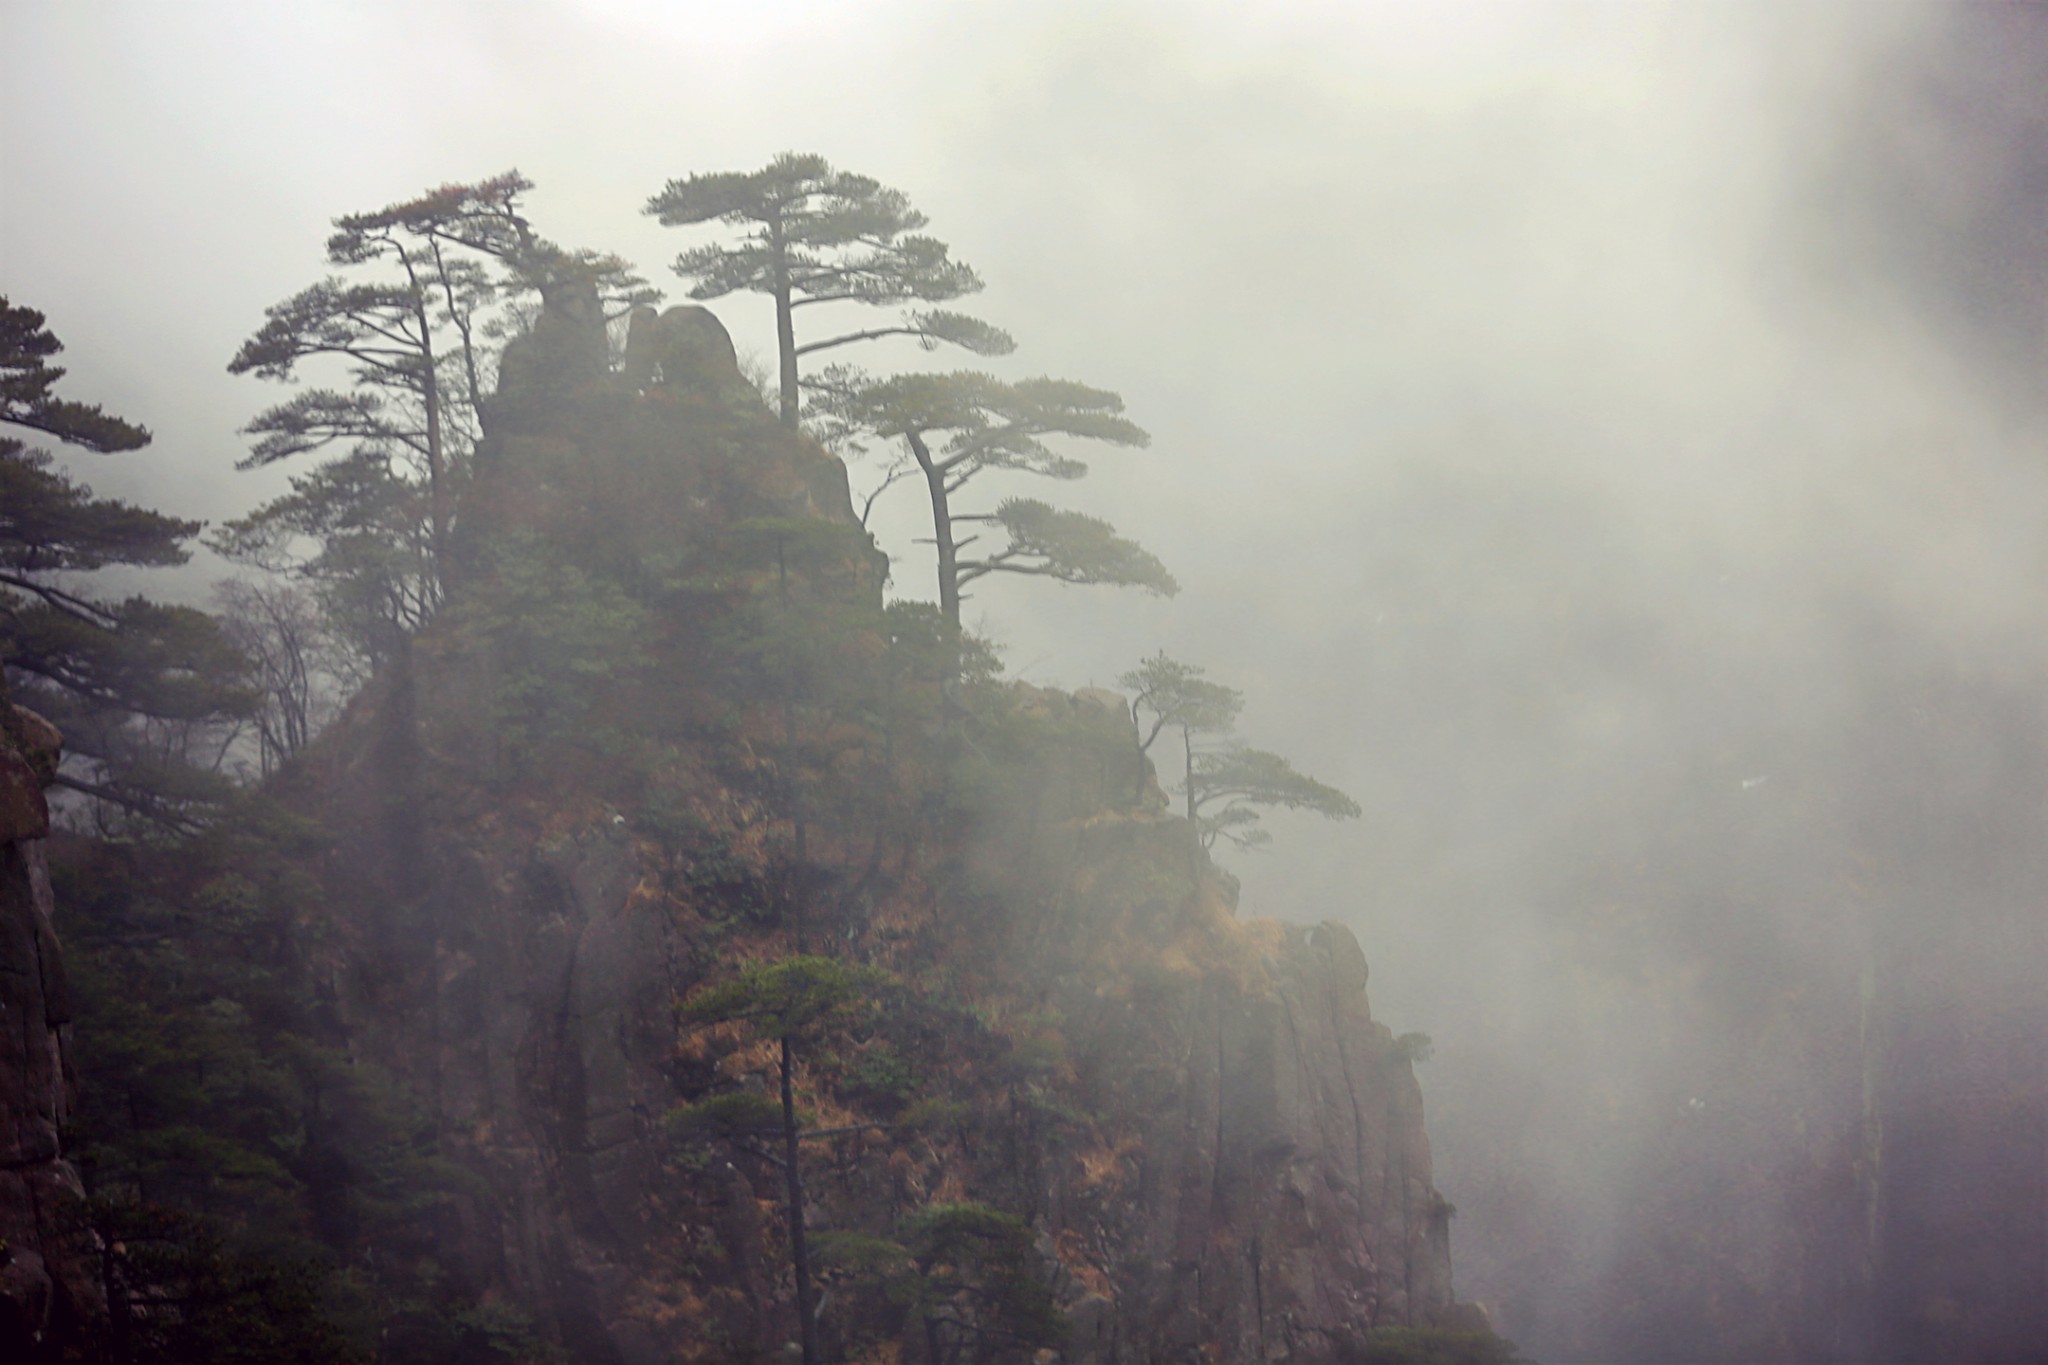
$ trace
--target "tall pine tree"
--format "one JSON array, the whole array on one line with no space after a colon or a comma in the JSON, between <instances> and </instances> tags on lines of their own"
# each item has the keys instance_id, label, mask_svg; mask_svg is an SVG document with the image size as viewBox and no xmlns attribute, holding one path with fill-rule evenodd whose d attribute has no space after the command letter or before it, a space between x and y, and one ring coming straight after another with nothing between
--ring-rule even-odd
<instances>
[{"instance_id":1,"label":"tall pine tree","mask_svg":"<svg viewBox=\"0 0 2048 1365\"><path fill-rule=\"evenodd\" d=\"M243 659L205 613L136 596L111 601L79 583L78 575L117 566L150 568L180 565L200 524L102 497L58 467L54 456L15 437L0 437L0 653L15 694L64 730L70 759L57 781L164 826L190 828L226 793L218 767L230 727L255 704L243 681ZM0 299L0 421L100 453L141 449L151 440L148 430L89 405L56 397L51 390L66 371L47 362L63 349L40 312Z\"/></svg>"},{"instance_id":2,"label":"tall pine tree","mask_svg":"<svg viewBox=\"0 0 2048 1365\"><path fill-rule=\"evenodd\" d=\"M885 336L913 336L928 349L945 342L985 355L1007 354L1015 345L1007 333L975 318L947 310L915 308L916 304L948 301L981 290L982 282L971 268L951 259L947 245L918 231L929 222L902 194L868 177L837 171L821 156L785 152L758 172L701 174L673 181L649 200L645 211L670 226L718 222L750 230L737 244L710 244L682 252L673 265L679 275L695 281L690 297L711 300L742 289L771 295L775 302L778 343L780 417L794 427L799 414L799 359L807 355ZM798 341L797 311L839 302L901 309L894 322Z\"/></svg>"},{"instance_id":3,"label":"tall pine tree","mask_svg":"<svg viewBox=\"0 0 2048 1365\"><path fill-rule=\"evenodd\" d=\"M1028 499L1008 498L986 511L961 512L953 499L972 480L1002 470L1062 480L1082 478L1088 465L1047 445L1047 437L1063 436L1129 447L1145 447L1150 436L1122 415L1123 401L1114 393L1068 381L1043 378L1007 383L985 373L899 375L847 396L838 407L845 420L885 438L901 437L926 484L932 512L940 607L957 627L965 586L994 572L1046 577L1066 582L1136 586L1167 596L1179 586L1159 560L1100 520ZM960 529L977 525L1001 529L1003 541L971 554L985 533Z\"/></svg>"}]
</instances>

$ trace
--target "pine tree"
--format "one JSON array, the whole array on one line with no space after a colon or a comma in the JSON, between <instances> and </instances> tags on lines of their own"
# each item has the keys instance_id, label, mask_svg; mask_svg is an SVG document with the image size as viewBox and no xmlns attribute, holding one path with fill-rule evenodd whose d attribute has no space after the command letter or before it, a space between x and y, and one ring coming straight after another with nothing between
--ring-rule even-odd
<instances>
[{"instance_id":1,"label":"pine tree","mask_svg":"<svg viewBox=\"0 0 2048 1365\"><path fill-rule=\"evenodd\" d=\"M815 1287L804 1220L804 1196L799 1147L805 1135L794 1102L795 1051L806 1037L844 1017L870 999L881 974L826 957L796 956L778 962L750 964L738 977L697 992L682 1005L682 1017L699 1024L742 1019L778 1043L781 1154L769 1157L784 1173L803 1365L816 1365ZM698 1124L733 1132L765 1130L774 1117L766 1100L743 1093L713 1100L697 1107Z\"/></svg>"},{"instance_id":2,"label":"pine tree","mask_svg":"<svg viewBox=\"0 0 2048 1365\"><path fill-rule=\"evenodd\" d=\"M1015 345L1006 332L961 313L907 305L948 301L981 290L982 282L971 268L951 259L946 244L918 232L928 221L901 193L865 176L837 171L821 156L784 153L760 171L701 174L673 181L649 200L645 211L669 226L718 222L752 229L737 245L712 244L682 252L673 265L679 275L696 281L690 297L708 301L742 289L771 295L775 303L778 343L780 417L794 427L799 415L800 357L885 336L913 336L928 349L945 342L985 355L1007 354ZM894 323L798 342L796 310L837 302L903 308Z\"/></svg>"},{"instance_id":3,"label":"pine tree","mask_svg":"<svg viewBox=\"0 0 2048 1365\"><path fill-rule=\"evenodd\" d=\"M883 437L901 437L926 484L932 511L940 606L946 617L958 626L965 586L997 572L1047 577L1066 582L1137 586L1170 597L1179 585L1157 559L1134 542L1118 536L1108 523L1026 499L1007 499L988 512L960 513L953 506L955 495L977 477L1000 470L1065 480L1081 478L1087 464L1047 446L1046 437L1065 436L1135 448L1150 443L1147 433L1123 416L1119 395L1069 381L1042 378L1009 383L981 373L899 375L847 396L840 408L845 418ZM1001 528L1004 542L975 557L964 554L981 540L980 532L960 537L957 528L971 523Z\"/></svg>"},{"instance_id":4,"label":"pine tree","mask_svg":"<svg viewBox=\"0 0 2048 1365\"><path fill-rule=\"evenodd\" d=\"M911 1266L901 1293L924 1327L927 1360L945 1361L1019 1358L1025 1352L1057 1348L1070 1330L1051 1289L1037 1270L1031 1225L1014 1215L976 1201L930 1204L906 1218L899 1234Z\"/></svg>"},{"instance_id":5,"label":"pine tree","mask_svg":"<svg viewBox=\"0 0 2048 1365\"><path fill-rule=\"evenodd\" d=\"M1258 827L1261 808L1305 809L1332 819L1359 818L1362 809L1346 794L1297 771L1287 759L1272 752L1250 748L1230 738L1245 699L1240 691L1207 679L1202 668L1171 659L1161 651L1119 677L1119 685L1133 691L1132 716L1144 732L1138 747L1141 758L1167 728L1179 729L1184 748L1183 810L1196 840L1206 850L1222 839L1244 849L1268 843L1270 834ZM1197 736L1222 737L1221 747L1200 747Z\"/></svg>"},{"instance_id":6,"label":"pine tree","mask_svg":"<svg viewBox=\"0 0 2048 1365\"><path fill-rule=\"evenodd\" d=\"M1183 744L1186 780L1192 786L1196 734L1228 733L1233 727L1245 701L1240 691L1206 679L1202 668L1178 662L1159 652L1118 678L1119 685L1134 692L1131 704L1134 722L1144 731L1139 741L1138 792L1142 794L1146 769L1144 759L1162 733L1169 728L1179 729ZM1144 715L1150 712L1151 725L1146 728Z\"/></svg>"},{"instance_id":7,"label":"pine tree","mask_svg":"<svg viewBox=\"0 0 2048 1365\"><path fill-rule=\"evenodd\" d=\"M1357 802L1344 793L1295 770L1290 761L1273 752L1233 744L1220 750L1194 753L1186 790L1189 816L1206 848L1221 838L1241 848L1257 847L1271 840L1268 832L1258 828L1259 807L1307 810L1330 819L1356 819L1363 813Z\"/></svg>"},{"instance_id":8,"label":"pine tree","mask_svg":"<svg viewBox=\"0 0 2048 1365\"><path fill-rule=\"evenodd\" d=\"M200 524L102 497L58 468L53 455L9 436L0 440L0 654L23 702L45 713L65 733L68 752L86 762L59 773L58 782L162 823L187 828L225 791L217 767L229 728L254 705L242 681L243 659L205 613L135 597L112 602L79 585L77 575L115 566L152 568L180 565ZM0 422L23 427L96 452L129 451L148 445L150 432L93 406L57 398L50 392L65 371L46 362L63 349L40 313L0 298Z\"/></svg>"},{"instance_id":9,"label":"pine tree","mask_svg":"<svg viewBox=\"0 0 2048 1365\"><path fill-rule=\"evenodd\" d=\"M291 480L291 491L222 529L213 546L228 557L273 572L289 572L313 582L342 638L374 668L434 613L448 588L450 538L475 445L488 428L494 367L490 342L516 328L524 296L591 284L616 312L656 297L617 257L562 249L535 233L519 201L532 183L514 170L480 182L445 185L384 209L337 218L325 248L328 264L352 270L383 268L377 279L324 278L268 310L266 322L230 360L229 372L293 382L302 364L328 358L346 363L349 387L307 389L257 415L244 430L255 439L238 468L256 468L342 444L346 450Z\"/></svg>"}]
</instances>

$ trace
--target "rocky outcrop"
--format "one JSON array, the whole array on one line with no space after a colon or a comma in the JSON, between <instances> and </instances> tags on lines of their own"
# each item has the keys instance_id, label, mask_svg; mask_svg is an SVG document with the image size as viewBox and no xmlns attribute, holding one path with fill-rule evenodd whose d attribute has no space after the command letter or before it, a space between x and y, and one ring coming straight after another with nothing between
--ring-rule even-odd
<instances>
[{"instance_id":1,"label":"rocky outcrop","mask_svg":"<svg viewBox=\"0 0 2048 1365\"><path fill-rule=\"evenodd\" d=\"M29 1362L65 1360L80 1349L103 1312L87 1226L81 1215L82 1187L64 1152L63 1135L75 1084L67 1042L71 1011L61 952L51 923L52 897L41 844L50 824L43 791L54 775L61 739L54 728L33 713L12 706L0 685L0 1359Z\"/></svg>"},{"instance_id":2,"label":"rocky outcrop","mask_svg":"<svg viewBox=\"0 0 2048 1365\"><path fill-rule=\"evenodd\" d=\"M1432 1187L1420 1094L1405 1055L1369 1011L1365 954L1340 923L1304 928L1239 918L1233 893L1147 778L1121 698L1013 686L977 692L970 723L941 710L876 718L873 699L834 710L766 692L727 656L806 659L835 621L879 617L879 567L852 514L839 463L734 386L707 312L640 321L637 383L600 379L496 430L467 519L475 570L460 602L296 772L286 796L328 816L336 841L324 878L334 923L336 1010L349 1052L394 1072L433 1117L439 1157L474 1176L444 1196L435 1257L470 1293L520 1305L579 1361L763 1359L796 1338L780 1179L768 1159L681 1143L673 1117L707 1095L771 1089L774 1050L740 1025L686 1029L676 1002L752 960L822 951L900 982L894 1007L804 1057L797 1085L822 1139L803 1217L814 1232L887 1236L918 1209L983 1204L1024 1219L1066 1325L1055 1355L1072 1362L1235 1360L1333 1362L1374 1325L1427 1323L1451 1305L1446 1208ZM631 666L584 667L576 732L510 755L495 734L491 700L518 665L492 604L507 540L630 587L637 616ZM895 1331L901 1360L924 1360L936 1336L890 1324L904 1303L842 1271L818 1316L822 1340L841 1359ZM853 625L839 659L859 662L886 649L878 626Z\"/></svg>"},{"instance_id":3,"label":"rocky outcrop","mask_svg":"<svg viewBox=\"0 0 2048 1365\"><path fill-rule=\"evenodd\" d=\"M982 893L1043 909L1014 919L1009 950L1062 1021L1081 1108L1109 1117L1101 1145L1122 1155L1108 1169L1084 1162L1060 1178L1050 1221L1073 1241L1116 1248L1113 1304L1082 1313L1098 1337L1113 1323L1115 1339L1079 1352L1075 1359L1329 1360L1373 1324L1433 1325L1452 1304L1447 1205L1434 1189L1419 1086L1405 1052L1369 1012L1367 959L1351 930L1334 920L1312 927L1237 918L1235 886L1192 849L1187 822L1155 806L1118 810L1119 773L1052 752L1031 780L1038 799L982 833L975 858ZM1119 697L1020 689L1025 708L1086 717L1099 741L1074 753L1134 753L1137 737Z\"/></svg>"}]
</instances>

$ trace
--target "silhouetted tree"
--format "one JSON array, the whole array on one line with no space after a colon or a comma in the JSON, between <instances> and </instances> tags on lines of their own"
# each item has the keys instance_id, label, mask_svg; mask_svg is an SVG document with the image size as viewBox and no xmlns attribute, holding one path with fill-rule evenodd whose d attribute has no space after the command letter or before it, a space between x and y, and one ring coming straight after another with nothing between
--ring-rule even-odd
<instances>
[{"instance_id":1,"label":"silhouetted tree","mask_svg":"<svg viewBox=\"0 0 2048 1365\"><path fill-rule=\"evenodd\" d=\"M62 351L62 345L46 326L45 315L31 308L12 305L5 296L0 296L0 422L31 429L80 447L102 453L140 449L152 439L146 428L105 413L100 407L57 398L49 391L67 371L47 364L48 359Z\"/></svg>"},{"instance_id":2,"label":"silhouetted tree","mask_svg":"<svg viewBox=\"0 0 2048 1365\"><path fill-rule=\"evenodd\" d=\"M1142 793L1145 774L1144 757L1165 729L1178 729L1183 740L1186 783L1192 786L1196 734L1226 734L1233 728L1244 701L1241 691L1205 679L1203 669L1175 661L1160 651L1118 678L1119 685L1134 692L1131 702L1133 719L1141 731L1136 795ZM1149 711L1152 722L1147 726L1144 717Z\"/></svg>"},{"instance_id":3,"label":"silhouetted tree","mask_svg":"<svg viewBox=\"0 0 2048 1365\"><path fill-rule=\"evenodd\" d=\"M187 826L223 794L223 783L214 772L225 731L254 704L243 683L243 660L204 613L135 597L109 602L78 582L78 575L113 566L164 567L182 564L200 524L101 497L57 468L51 455L12 438L0 438L0 654L27 701L65 730L68 752L89 762L90 774L72 768L58 775L63 784L171 826ZM16 425L101 453L146 447L149 432L92 406L56 398L50 390L65 372L46 363L62 349L39 312L0 299L0 423Z\"/></svg>"},{"instance_id":4,"label":"silhouetted tree","mask_svg":"<svg viewBox=\"0 0 2048 1365\"><path fill-rule=\"evenodd\" d=\"M259 772L266 775L309 744L337 709L337 699L355 679L343 651L336 649L323 623L317 601L299 584L279 579L234 578L216 585L222 630L250 664L251 682L261 694L261 704L252 716L257 730Z\"/></svg>"},{"instance_id":5,"label":"silhouetted tree","mask_svg":"<svg viewBox=\"0 0 2048 1365\"><path fill-rule=\"evenodd\" d=\"M1270 834L1256 827L1260 819L1259 807L1305 809L1332 819L1358 818L1362 812L1357 803L1345 793L1298 772L1288 760L1277 754L1236 744L1216 751L1198 751L1193 754L1186 790L1188 816L1205 848L1222 838L1244 849L1268 843Z\"/></svg>"},{"instance_id":6,"label":"silhouetted tree","mask_svg":"<svg viewBox=\"0 0 2048 1365\"><path fill-rule=\"evenodd\" d=\"M271 572L290 572L314 582L340 636L375 667L432 614L447 589L449 536L475 444L489 424L486 390L495 375L489 342L518 328L526 295L594 284L614 313L659 296L615 257L563 250L535 233L519 202L532 183L514 171L477 183L447 185L377 211L340 217L325 247L329 264L344 268L385 267L383 277L365 282L330 276L268 310L267 323L239 349L228 370L283 381L294 380L300 363L328 356L348 364L349 388L311 388L259 414L244 431L255 438L240 468L255 468L343 443L346 452L291 480L291 491L223 528L212 543L223 555ZM309 557L299 550L307 540L319 547Z\"/></svg>"},{"instance_id":7,"label":"silhouetted tree","mask_svg":"<svg viewBox=\"0 0 2048 1365\"><path fill-rule=\"evenodd\" d=\"M1270 835L1257 828L1260 806L1310 810L1329 818L1357 818L1362 811L1350 797L1295 770L1285 757L1228 740L1244 701L1241 691L1206 679L1203 669L1171 659L1161 651L1119 677L1119 685L1133 691L1132 714L1142 732L1138 749L1142 756L1168 727L1180 729L1184 750L1183 809L1197 839L1205 849L1221 838L1243 848L1267 843ZM1227 737L1221 748L1198 748L1197 736Z\"/></svg>"},{"instance_id":8,"label":"silhouetted tree","mask_svg":"<svg viewBox=\"0 0 2048 1365\"><path fill-rule=\"evenodd\" d=\"M843 409L849 418L884 437L901 437L926 481L932 512L941 610L958 625L964 585L997 572L1049 577L1068 582L1138 586L1169 596L1179 587L1159 560L1100 520L1054 509L1032 499L1007 499L985 514L954 511L953 496L978 476L1001 469L1068 481L1085 475L1087 465L1046 445L1047 436L1066 436L1137 448L1150 443L1146 432L1123 416L1119 395L1068 381L1044 378L1008 383L982 373L900 375L848 396ZM976 558L962 554L981 539L978 533L959 538L956 528L964 523L998 526L1005 542Z\"/></svg>"},{"instance_id":9,"label":"silhouetted tree","mask_svg":"<svg viewBox=\"0 0 2048 1365\"><path fill-rule=\"evenodd\" d=\"M944 310L905 308L894 323L797 342L796 310L841 301L881 307L948 301L983 288L973 269L951 259L946 244L917 232L929 221L901 193L865 176L835 171L823 157L785 152L760 171L701 174L673 181L649 200L645 211L670 226L717 222L753 229L735 245L712 244L680 253L673 266L679 275L696 281L690 297L707 301L741 289L771 295L776 309L781 420L794 427L799 418L799 357L893 334L915 337L928 349L947 342L984 355L1007 354L1015 345L1006 332L966 315Z\"/></svg>"}]
</instances>

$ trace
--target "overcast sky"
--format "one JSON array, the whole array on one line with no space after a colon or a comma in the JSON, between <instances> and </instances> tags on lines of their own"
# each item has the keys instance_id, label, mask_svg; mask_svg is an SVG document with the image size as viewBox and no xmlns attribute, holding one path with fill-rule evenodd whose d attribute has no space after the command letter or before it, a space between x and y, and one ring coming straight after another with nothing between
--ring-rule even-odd
<instances>
[{"instance_id":1,"label":"overcast sky","mask_svg":"<svg viewBox=\"0 0 2048 1365\"><path fill-rule=\"evenodd\" d=\"M79 461L98 489L218 521L276 491L281 475L236 475L237 428L281 391L223 367L269 306L320 275L328 219L515 167L535 181L531 217L555 241L620 252L680 299L666 262L705 233L659 228L639 208L670 177L757 167L782 150L813 151L905 191L989 285L970 307L1019 338L1001 373L1067 376L1122 392L1153 447L1102 453L1088 481L1041 492L1112 520L1165 559L1184 587L1178 600L1027 583L989 586L968 605L1026 679L1098 685L1160 647L1248 690L1245 735L1360 796L1367 818L1343 827L1280 819L1275 852L1242 860L1247 912L1349 920L1362 932L1381 1016L1438 1037L1441 1089L1548 988L1543 922L1519 906L1673 765L1709 765L1715 782L1797 781L1765 738L1822 723L1858 686L1843 606L1900 620L1916 647L2040 667L2045 489L2034 386L2044 308L2035 199L2008 213L2005 133L2041 131L2040 42L1956 46L1953 7L1876 4L852 3L115 3L0 0L0 290L49 314L73 373L66 390L152 427L149 452ZM908 486L880 518L903 595L933 596ZM745 295L712 304L745 352L771 349L767 303ZM1985 75L1968 100L1941 102L1956 63Z\"/></svg>"},{"instance_id":2,"label":"overcast sky","mask_svg":"<svg viewBox=\"0 0 2048 1365\"><path fill-rule=\"evenodd\" d=\"M1408 648L1402 621L1502 576L1563 594L1611 577L1616 591L1691 611L1794 560L1990 621L2031 606L1985 588L2037 567L2030 501L1982 497L1990 453L2025 439L1944 346L1853 264L1822 194L1873 94L1938 11L1886 5L1163 4L40 3L6 0L0 287L47 312L68 346L69 390L152 426L151 451L84 465L99 489L218 521L277 491L285 471L236 476L237 427L281 392L223 367L267 307L320 275L328 219L515 166L537 182L531 214L557 241L618 251L671 287L666 261L704 234L659 228L639 208L671 176L757 166L782 149L813 150L905 190L990 285L973 305L1021 340L1007 374L1052 373L1119 390L1156 439L1148 452L1104 452L1090 481L1051 494L1110 518L1165 558L1186 588L1175 602L1097 590L990 584L970 606L1028 679L1100 683L1162 646L1249 688L1252 738L1312 753L1329 780L1366 789L1390 777L1354 736L1375 729L1359 698L1372 659ZM908 485L881 513L902 594L931 596ZM1495 540L1445 546L1416 499L1480 508ZM766 302L738 295L715 305L744 349L770 350ZM1249 870L1291 914L1310 911L1260 864Z\"/></svg>"}]
</instances>

